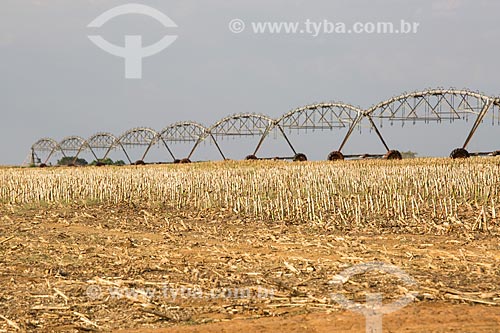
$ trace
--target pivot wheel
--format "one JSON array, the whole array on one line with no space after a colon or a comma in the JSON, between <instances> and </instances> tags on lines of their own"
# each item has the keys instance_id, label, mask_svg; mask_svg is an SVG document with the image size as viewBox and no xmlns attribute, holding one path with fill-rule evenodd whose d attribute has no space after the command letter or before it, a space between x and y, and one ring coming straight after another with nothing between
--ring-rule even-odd
<instances>
[{"instance_id":1,"label":"pivot wheel","mask_svg":"<svg viewBox=\"0 0 500 333\"><path fill-rule=\"evenodd\" d=\"M383 157L384 159L391 160L401 160L402 158L402 157L401 153L397 150L389 150Z\"/></svg>"},{"instance_id":2,"label":"pivot wheel","mask_svg":"<svg viewBox=\"0 0 500 333\"><path fill-rule=\"evenodd\" d=\"M38 166L41 168L47 168L48 167L47 164L43 163Z\"/></svg>"},{"instance_id":3,"label":"pivot wheel","mask_svg":"<svg viewBox=\"0 0 500 333\"><path fill-rule=\"evenodd\" d=\"M173 163L176 164L178 164L182 161L179 159L175 159Z\"/></svg>"},{"instance_id":4,"label":"pivot wheel","mask_svg":"<svg viewBox=\"0 0 500 333\"><path fill-rule=\"evenodd\" d=\"M328 160L329 161L344 160L344 155L339 151L332 151L328 156L327 158Z\"/></svg>"},{"instance_id":5,"label":"pivot wheel","mask_svg":"<svg viewBox=\"0 0 500 333\"><path fill-rule=\"evenodd\" d=\"M252 155L247 155L245 158L245 160L258 160L258 159L255 155L251 154Z\"/></svg>"},{"instance_id":6,"label":"pivot wheel","mask_svg":"<svg viewBox=\"0 0 500 333\"><path fill-rule=\"evenodd\" d=\"M138 165L137 166L141 165L145 165L145 162L143 160L139 160L135 162L134 165Z\"/></svg>"},{"instance_id":7,"label":"pivot wheel","mask_svg":"<svg viewBox=\"0 0 500 333\"><path fill-rule=\"evenodd\" d=\"M302 153L299 153L295 155L293 159L294 162L300 162L307 161L307 157L306 155Z\"/></svg>"},{"instance_id":8,"label":"pivot wheel","mask_svg":"<svg viewBox=\"0 0 500 333\"><path fill-rule=\"evenodd\" d=\"M180 164L187 164L191 163L191 160L189 158L185 158L180 160Z\"/></svg>"},{"instance_id":9,"label":"pivot wheel","mask_svg":"<svg viewBox=\"0 0 500 333\"><path fill-rule=\"evenodd\" d=\"M451 152L450 157L453 159L465 158L469 158L470 156L469 152L466 149L462 148L458 148L456 149L455 149Z\"/></svg>"}]
</instances>

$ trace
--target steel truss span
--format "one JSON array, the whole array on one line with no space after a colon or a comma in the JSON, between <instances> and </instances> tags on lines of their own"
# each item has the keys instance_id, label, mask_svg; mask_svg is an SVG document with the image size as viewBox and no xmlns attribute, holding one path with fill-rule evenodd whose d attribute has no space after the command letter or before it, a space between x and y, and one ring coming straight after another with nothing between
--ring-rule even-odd
<instances>
[{"instance_id":1,"label":"steel truss span","mask_svg":"<svg viewBox=\"0 0 500 333\"><path fill-rule=\"evenodd\" d=\"M363 114L363 110L355 106L343 103L332 102L326 103L313 104L297 108L286 113L274 122L274 127L278 129L285 139L294 154L293 159L297 161L307 160L307 156L303 153L298 153L287 136L285 130L297 130L301 131L314 130L332 130L347 129L346 139L344 141L349 137L358 121ZM261 139L253 154L255 157L263 142L269 133L266 133ZM340 152L345 142L342 142L338 151ZM339 155L343 160L343 154Z\"/></svg>"},{"instance_id":2,"label":"steel truss span","mask_svg":"<svg viewBox=\"0 0 500 333\"><path fill-rule=\"evenodd\" d=\"M87 141L89 147L93 149L105 149L107 150L114 147L117 143L118 142L118 138L112 134L110 133L104 133L100 132L102 133L97 133L90 137Z\"/></svg>"},{"instance_id":3,"label":"steel truss span","mask_svg":"<svg viewBox=\"0 0 500 333\"><path fill-rule=\"evenodd\" d=\"M104 132L99 132L90 137L87 141L87 145L96 159L98 166L103 165L101 161L105 160L111 151L120 148L122 150L130 163L130 159L127 152L122 144L116 136L110 133ZM100 156L96 153L99 151L104 151L104 155Z\"/></svg>"},{"instance_id":4,"label":"steel truss span","mask_svg":"<svg viewBox=\"0 0 500 333\"><path fill-rule=\"evenodd\" d=\"M41 138L31 146L31 160L32 164L38 164L42 166L46 166L50 159L59 148L58 142L53 139L49 138ZM48 155L42 161L42 156L43 152Z\"/></svg>"},{"instance_id":5,"label":"steel truss span","mask_svg":"<svg viewBox=\"0 0 500 333\"><path fill-rule=\"evenodd\" d=\"M375 105L364 112L363 116L359 121L366 118L377 134L380 140L389 153L391 150L384 139L380 130L376 125L376 120L380 121L399 122L412 122L410 123L422 122L426 123L448 121L453 122L459 120L473 121L473 125L467 134L461 147L454 150L451 154L451 158L464 157L468 157L469 154L466 149L472 138L487 115L490 115L493 123L500 124L500 98L490 97L480 93L467 90L445 89L432 89L428 90L407 93L397 96ZM479 154L495 154L498 152L491 152Z\"/></svg>"},{"instance_id":6,"label":"steel truss span","mask_svg":"<svg viewBox=\"0 0 500 333\"><path fill-rule=\"evenodd\" d=\"M154 143L161 142L167 147L170 155L175 163L189 163L191 156L198 145L205 137L208 133L208 129L204 126L196 122L190 121L186 121L182 122L178 122L168 126L159 133ZM176 158L174 154L167 144L170 143L191 143L195 143L190 153L187 158Z\"/></svg>"},{"instance_id":7,"label":"steel truss span","mask_svg":"<svg viewBox=\"0 0 500 333\"><path fill-rule=\"evenodd\" d=\"M104 158L107 158L112 150L117 146L120 146L123 150L129 163L139 165L145 164L144 161L150 149L154 143L158 135L158 133L153 129L145 127L137 127L139 128L134 128L127 131L117 138L114 145L110 147L104 156ZM128 147L146 147L146 148L140 160L133 163L126 149Z\"/></svg>"},{"instance_id":8,"label":"steel truss span","mask_svg":"<svg viewBox=\"0 0 500 333\"><path fill-rule=\"evenodd\" d=\"M98 159L97 157L92 149L84 138L77 136L71 136L65 138L60 142L58 147L61 152L63 156L67 157L68 156L73 156L73 161L70 163L73 165L75 164L81 152L88 150L93 154L94 158Z\"/></svg>"},{"instance_id":9,"label":"steel truss span","mask_svg":"<svg viewBox=\"0 0 500 333\"><path fill-rule=\"evenodd\" d=\"M464 136L464 143L452 152L451 158L466 157L471 155L466 148L482 123L489 117L494 125L500 125L500 98L465 89L430 89L399 95L365 109L344 103L336 102L311 104L290 111L275 119L266 115L249 113L230 115L208 127L193 121L178 122L170 125L158 132L153 129L145 127L134 128L118 136L108 133L97 133L86 140L78 136L70 136L59 142L49 138L40 139L31 146L32 163L46 166L52 157L58 154L74 157L75 161L82 152L89 151L98 162L107 158L114 149L122 150L130 163L132 164L127 148L136 147L144 147L143 157L134 164L143 164L150 150L155 146L164 146L174 162L188 163L203 141L210 140L217 148L222 158L226 159L218 140L225 137L237 137L258 136L259 141L254 151L249 154L246 159L257 159L257 155L263 143L271 132L278 134L284 138L294 155L293 159L299 161L307 160L306 154L297 152L286 132L292 130L303 132L310 130L327 130L336 131L341 142L339 147L328 155L329 161L359 156L369 157L401 158L399 151L390 148L377 124L384 122L437 123L444 121L471 121L472 126ZM342 151L355 129L366 120L386 149L385 155L370 155L366 154L344 155ZM192 149L186 158L179 159L175 157L170 147L171 143L193 143ZM500 155L500 151L476 153L474 155ZM340 138L340 130L345 130L346 134ZM42 160L41 155L47 156ZM97 152L104 151L104 155Z\"/></svg>"},{"instance_id":10,"label":"steel truss span","mask_svg":"<svg viewBox=\"0 0 500 333\"><path fill-rule=\"evenodd\" d=\"M218 139L226 137L258 136L262 136L273 127L274 119L262 114L256 114L247 113L243 114L236 114L228 116L220 120L207 129L204 135L199 138L195 144L188 157L189 161L195 151L204 140L209 139L214 143L219 153L224 160L226 160L226 156L223 151L219 143Z\"/></svg>"}]
</instances>

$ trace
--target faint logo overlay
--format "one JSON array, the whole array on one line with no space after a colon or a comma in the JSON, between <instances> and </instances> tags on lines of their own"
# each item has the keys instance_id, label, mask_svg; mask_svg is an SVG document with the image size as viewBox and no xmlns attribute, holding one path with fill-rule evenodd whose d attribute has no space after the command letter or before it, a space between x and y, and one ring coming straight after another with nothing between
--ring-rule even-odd
<instances>
[{"instance_id":1,"label":"faint logo overlay","mask_svg":"<svg viewBox=\"0 0 500 333\"><path fill-rule=\"evenodd\" d=\"M176 40L178 36L173 36L167 35L155 44L145 47L142 44L142 36L130 35L125 35L125 46L123 47L112 44L99 35L89 35L88 38L97 46L108 53L125 59L125 79L142 79L142 66L143 58L149 57L159 53L168 47ZM116 17L129 14L136 14L145 15L154 18L167 28L177 27L176 23L163 13L154 8L140 4L127 4L112 8L99 16L88 25L89 28L97 28L101 27L109 21Z\"/></svg>"},{"instance_id":2,"label":"faint logo overlay","mask_svg":"<svg viewBox=\"0 0 500 333\"><path fill-rule=\"evenodd\" d=\"M102 296L102 291L100 286L96 285L92 285L88 287L87 286L86 293L87 297L91 299L92 300L96 300L101 298Z\"/></svg>"},{"instance_id":3,"label":"faint logo overlay","mask_svg":"<svg viewBox=\"0 0 500 333\"><path fill-rule=\"evenodd\" d=\"M166 299L173 301L180 299L203 299L207 300L212 299L247 299L252 300L267 299L274 299L275 290L262 288L241 288L237 287L233 288L218 288L205 291L198 287L170 287L167 285L155 288L133 288L113 286L102 286L93 284L87 287L86 292L87 297L92 300L97 300L105 298L116 299L138 299L142 298L150 300L156 297Z\"/></svg>"},{"instance_id":4,"label":"faint logo overlay","mask_svg":"<svg viewBox=\"0 0 500 333\"><path fill-rule=\"evenodd\" d=\"M383 315L398 311L406 306L414 300L417 295L417 292L410 292L392 303L383 305L383 295L379 293L368 293L366 296L366 304L356 303L347 299L342 294L332 294L331 298L338 303L344 308L361 314L365 317L366 323L366 332L375 333L382 333L382 321ZM355 275L366 274L364 273L375 271L386 273L396 277L408 286L416 286L417 284L413 278L396 266L379 262L371 262L357 265L350 267L334 277L329 283L337 286L342 285Z\"/></svg>"}]
</instances>

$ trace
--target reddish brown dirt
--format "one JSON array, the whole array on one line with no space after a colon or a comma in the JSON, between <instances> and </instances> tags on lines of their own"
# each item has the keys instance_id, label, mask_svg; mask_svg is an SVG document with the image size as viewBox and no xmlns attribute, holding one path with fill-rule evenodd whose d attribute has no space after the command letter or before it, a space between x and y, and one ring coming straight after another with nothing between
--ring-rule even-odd
<instances>
[{"instance_id":1,"label":"reddish brown dirt","mask_svg":"<svg viewBox=\"0 0 500 333\"><path fill-rule=\"evenodd\" d=\"M384 332L500 332L500 308L496 307L443 304L420 304L408 307L396 313L384 316L382 325ZM332 314L318 313L275 318L265 318L254 320L236 320L205 325L145 330L124 330L118 331L124 333L221 333L242 332L265 333L277 332L298 333L366 332L365 320L363 316L347 312L341 312Z\"/></svg>"}]
</instances>

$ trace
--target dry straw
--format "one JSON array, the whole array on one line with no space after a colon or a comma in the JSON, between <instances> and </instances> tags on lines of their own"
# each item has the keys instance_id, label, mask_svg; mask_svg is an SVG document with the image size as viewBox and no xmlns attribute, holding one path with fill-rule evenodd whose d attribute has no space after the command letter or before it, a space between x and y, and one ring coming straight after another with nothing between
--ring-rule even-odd
<instances>
[{"instance_id":1,"label":"dry straw","mask_svg":"<svg viewBox=\"0 0 500 333\"><path fill-rule=\"evenodd\" d=\"M360 226L382 219L396 221L411 220L415 221L432 220L459 221L469 214L473 215L475 229L487 228L488 220L497 218L500 178L498 159L473 159L466 161L454 161L443 159L420 159L407 161L355 161L339 163L305 163L301 164L282 162L224 162L187 165L153 166L143 167L23 169L0 169L0 200L5 203L19 204L75 202L120 204L145 202L179 209L231 211L238 215L278 221L287 220L297 220L339 225Z\"/></svg>"}]
</instances>

